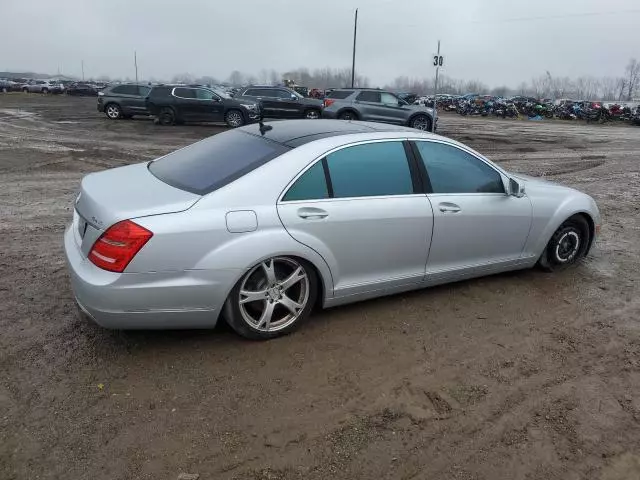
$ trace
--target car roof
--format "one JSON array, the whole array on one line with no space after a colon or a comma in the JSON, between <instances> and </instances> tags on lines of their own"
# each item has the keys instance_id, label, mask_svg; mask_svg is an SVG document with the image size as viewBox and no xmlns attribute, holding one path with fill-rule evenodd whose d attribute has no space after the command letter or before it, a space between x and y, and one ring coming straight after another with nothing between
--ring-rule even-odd
<instances>
[{"instance_id":1,"label":"car roof","mask_svg":"<svg viewBox=\"0 0 640 480\"><path fill-rule=\"evenodd\" d=\"M379 132L377 133L406 131L415 133L415 130L408 127L377 123L358 121L351 121L319 119L317 120L291 120L267 122L262 125L272 128L268 130L262 129L260 124L253 124L242 127L238 130L254 135L262 137L293 148L324 138L353 134Z\"/></svg>"}]
</instances>

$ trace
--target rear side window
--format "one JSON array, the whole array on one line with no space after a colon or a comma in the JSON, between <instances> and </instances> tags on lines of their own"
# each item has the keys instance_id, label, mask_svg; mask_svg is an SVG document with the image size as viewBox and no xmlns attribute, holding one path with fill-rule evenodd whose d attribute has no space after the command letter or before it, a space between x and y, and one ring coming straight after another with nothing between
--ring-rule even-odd
<instances>
[{"instance_id":1,"label":"rear side window","mask_svg":"<svg viewBox=\"0 0 640 480\"><path fill-rule=\"evenodd\" d=\"M115 94L126 95L138 95L138 87L135 85L119 85L121 86L114 87L111 91L111 93Z\"/></svg>"},{"instance_id":2,"label":"rear side window","mask_svg":"<svg viewBox=\"0 0 640 480\"><path fill-rule=\"evenodd\" d=\"M150 87L146 86L139 86L138 89L138 94L146 97L149 93L151 89Z\"/></svg>"},{"instance_id":3,"label":"rear side window","mask_svg":"<svg viewBox=\"0 0 640 480\"><path fill-rule=\"evenodd\" d=\"M241 131L235 130L219 134L172 153L149 164L149 169L152 174L162 181L177 188L201 195L209 193L230 183L289 150L289 148L271 141Z\"/></svg>"},{"instance_id":4,"label":"rear side window","mask_svg":"<svg viewBox=\"0 0 640 480\"><path fill-rule=\"evenodd\" d=\"M283 198L284 201L296 201L328 198L329 195L322 161L318 161L300 177L298 179L287 192Z\"/></svg>"},{"instance_id":5,"label":"rear side window","mask_svg":"<svg viewBox=\"0 0 640 480\"><path fill-rule=\"evenodd\" d=\"M433 193L505 193L501 175L487 164L465 151L453 146L441 143L420 141L416 143L418 149L426 168L431 184Z\"/></svg>"},{"instance_id":6,"label":"rear side window","mask_svg":"<svg viewBox=\"0 0 640 480\"><path fill-rule=\"evenodd\" d=\"M382 142L359 145L342 149L327 156L327 161L333 192L335 198L413 194L413 185L409 165L402 142L396 142Z\"/></svg>"},{"instance_id":7,"label":"rear side window","mask_svg":"<svg viewBox=\"0 0 640 480\"><path fill-rule=\"evenodd\" d=\"M361 91L363 92L359 93L356 100L360 101L380 103L381 101L381 96L380 92L374 91Z\"/></svg>"},{"instance_id":8,"label":"rear side window","mask_svg":"<svg viewBox=\"0 0 640 480\"><path fill-rule=\"evenodd\" d=\"M342 90L335 90L329 94L327 98L340 99L345 99L350 96L353 92L354 91Z\"/></svg>"},{"instance_id":9,"label":"rear side window","mask_svg":"<svg viewBox=\"0 0 640 480\"><path fill-rule=\"evenodd\" d=\"M196 98L195 90L190 88L175 88L173 91L173 95L177 97L189 99L193 99Z\"/></svg>"}]
</instances>

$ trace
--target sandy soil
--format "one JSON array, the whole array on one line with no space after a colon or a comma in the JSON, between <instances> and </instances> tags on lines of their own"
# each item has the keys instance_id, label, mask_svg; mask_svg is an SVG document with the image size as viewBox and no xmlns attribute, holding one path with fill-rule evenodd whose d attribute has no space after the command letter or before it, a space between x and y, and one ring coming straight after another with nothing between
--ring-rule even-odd
<instances>
[{"instance_id":1,"label":"sandy soil","mask_svg":"<svg viewBox=\"0 0 640 480\"><path fill-rule=\"evenodd\" d=\"M88 172L149 159L220 130L213 126L161 128L146 120L110 122L95 111L95 99L0 94L0 447L0 479L176 479L181 472L198 473L201 479L541 479L584 479L627 480L640 478L640 259L640 129L608 125L596 126L556 122L507 121L443 116L441 133L462 140L512 170L550 178L586 191L598 201L604 218L603 234L587 260L578 268L554 275L532 270L491 277L319 312L295 335L264 343L245 342L223 325L214 331L162 332L117 332L104 330L78 316L68 284L61 243L80 178Z\"/></svg>"}]
</instances>

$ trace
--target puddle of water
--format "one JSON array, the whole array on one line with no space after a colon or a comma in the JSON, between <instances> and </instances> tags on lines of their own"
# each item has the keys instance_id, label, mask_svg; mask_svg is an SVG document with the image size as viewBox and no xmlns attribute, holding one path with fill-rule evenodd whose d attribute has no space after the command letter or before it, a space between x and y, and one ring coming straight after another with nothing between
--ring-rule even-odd
<instances>
[{"instance_id":1,"label":"puddle of water","mask_svg":"<svg viewBox=\"0 0 640 480\"><path fill-rule=\"evenodd\" d=\"M0 114L4 114L10 116L12 116L18 118L33 118L37 116L35 113L19 109L10 109L6 108L8 109L0 109Z\"/></svg>"},{"instance_id":2,"label":"puddle of water","mask_svg":"<svg viewBox=\"0 0 640 480\"><path fill-rule=\"evenodd\" d=\"M56 121L52 123L61 124L76 124L80 122L68 120L62 120L60 121Z\"/></svg>"}]
</instances>

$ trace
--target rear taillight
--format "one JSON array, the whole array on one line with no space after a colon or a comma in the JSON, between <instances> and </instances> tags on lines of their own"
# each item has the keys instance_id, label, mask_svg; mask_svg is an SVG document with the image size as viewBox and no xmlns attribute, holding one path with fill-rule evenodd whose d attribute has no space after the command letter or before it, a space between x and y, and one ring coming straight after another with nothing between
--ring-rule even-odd
<instances>
[{"instance_id":1,"label":"rear taillight","mask_svg":"<svg viewBox=\"0 0 640 480\"><path fill-rule=\"evenodd\" d=\"M324 102L324 108L326 108L332 105L335 101L336 100L330 99L325 99Z\"/></svg>"},{"instance_id":2,"label":"rear taillight","mask_svg":"<svg viewBox=\"0 0 640 480\"><path fill-rule=\"evenodd\" d=\"M119 273L123 272L126 267L140 250L149 240L153 236L152 232L129 220L124 220L113 225L106 230L93 245L88 257L91 262L102 269Z\"/></svg>"}]
</instances>

